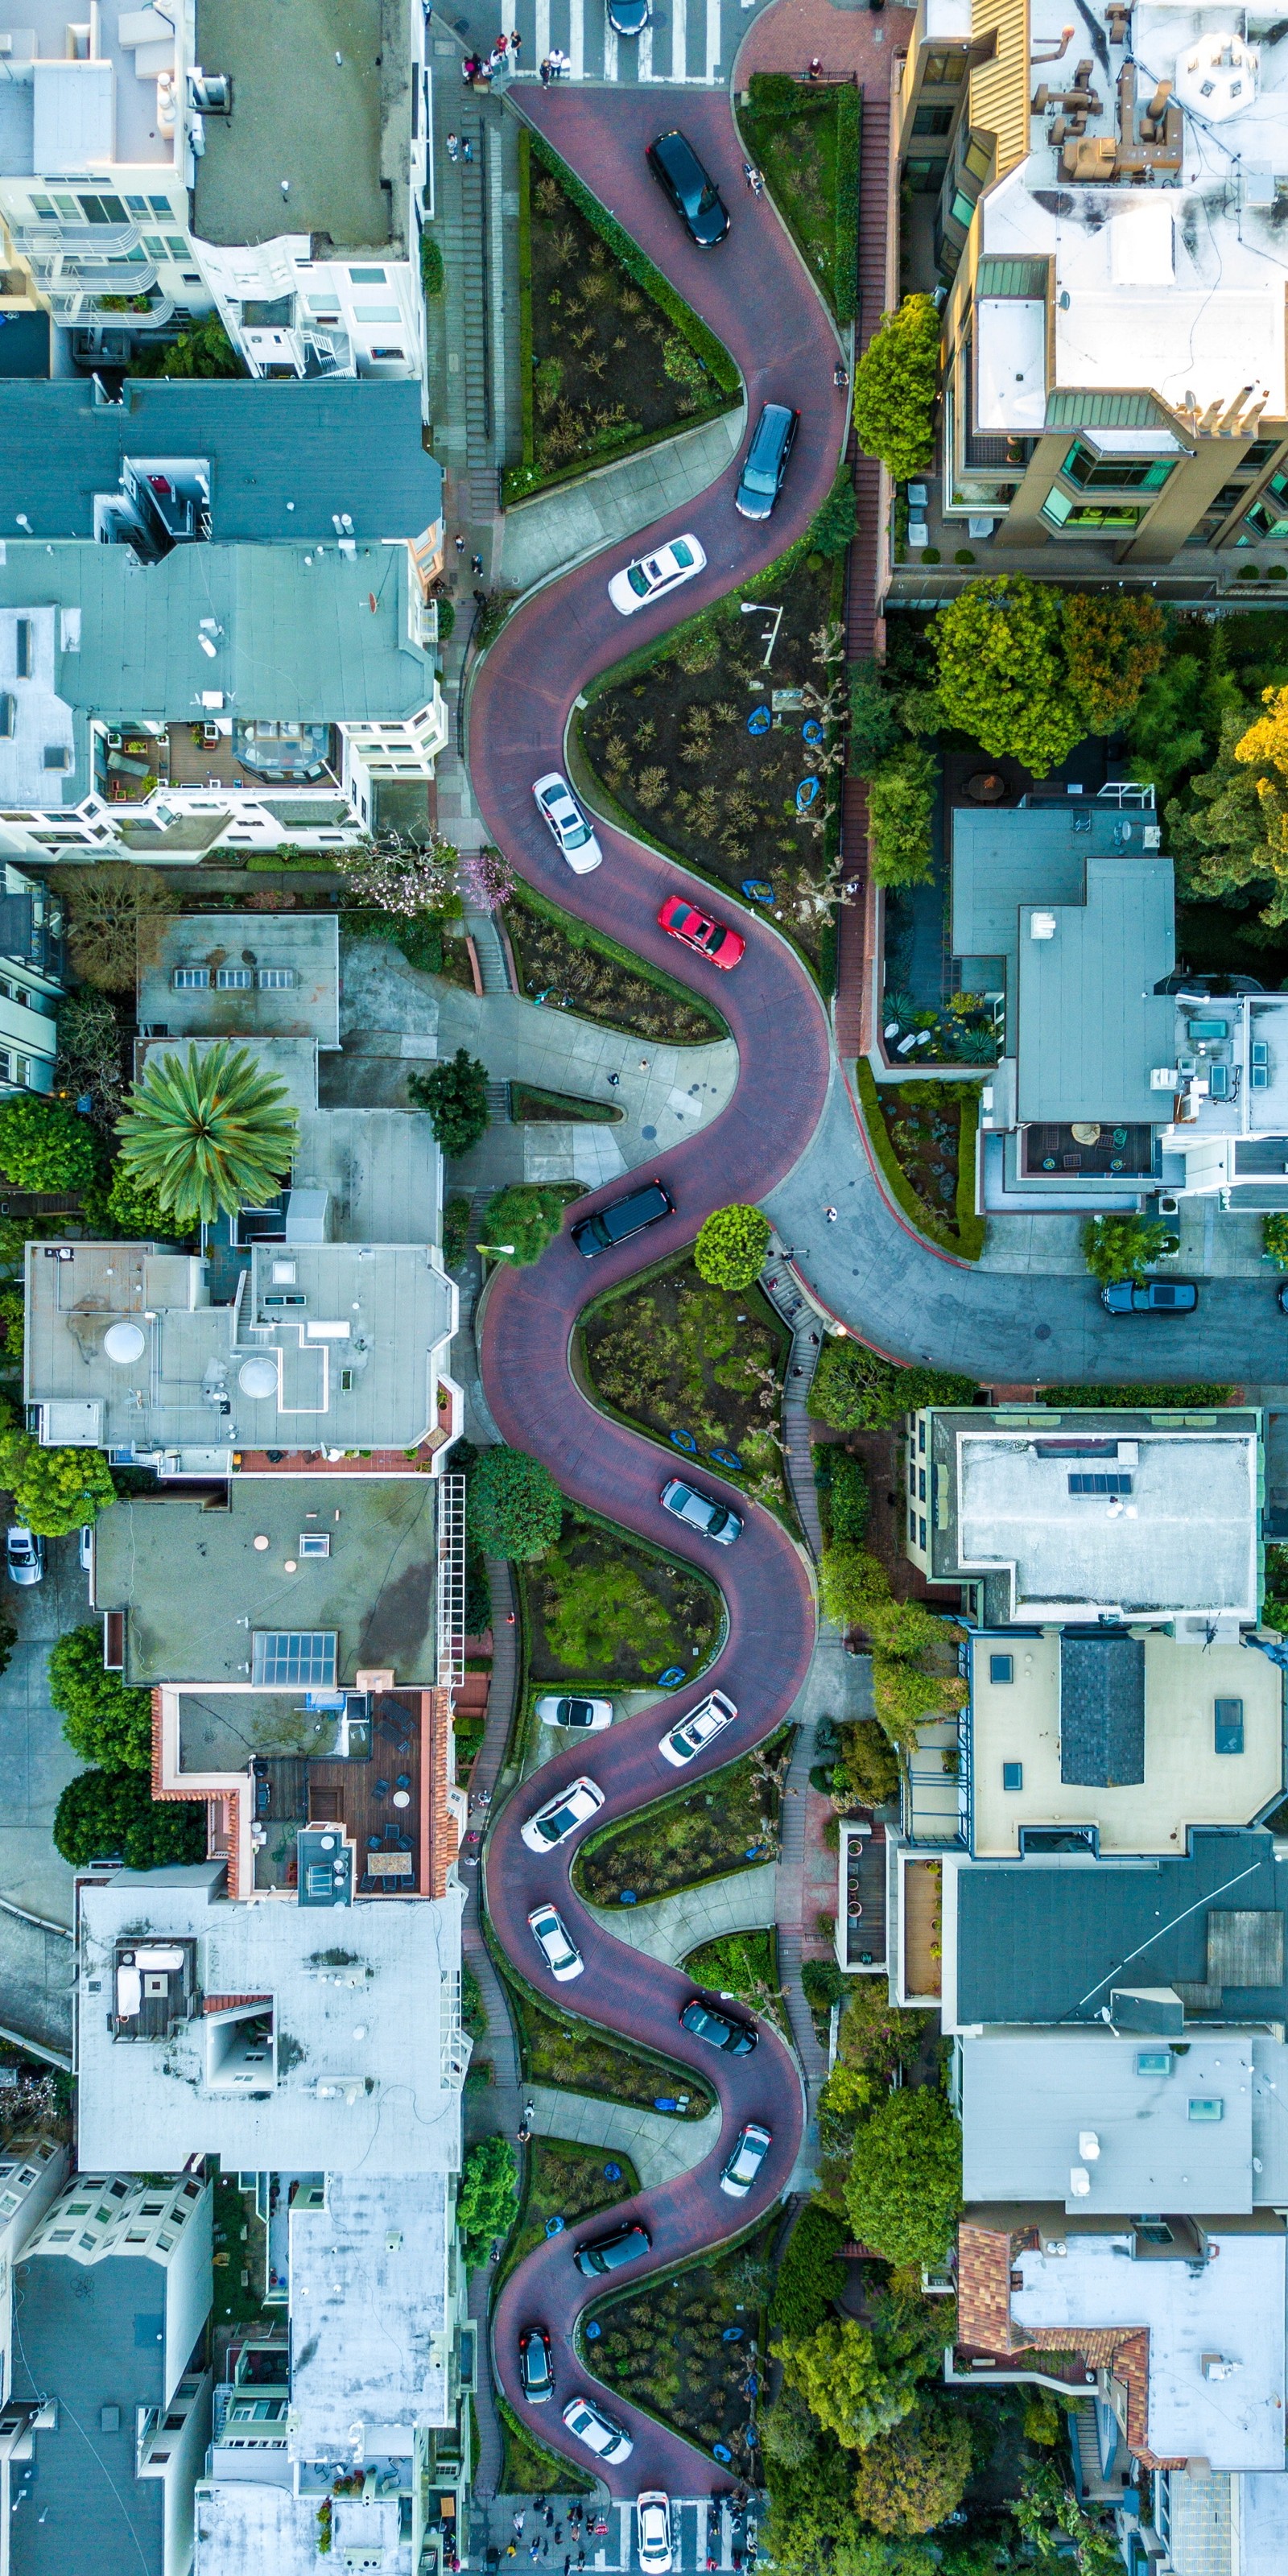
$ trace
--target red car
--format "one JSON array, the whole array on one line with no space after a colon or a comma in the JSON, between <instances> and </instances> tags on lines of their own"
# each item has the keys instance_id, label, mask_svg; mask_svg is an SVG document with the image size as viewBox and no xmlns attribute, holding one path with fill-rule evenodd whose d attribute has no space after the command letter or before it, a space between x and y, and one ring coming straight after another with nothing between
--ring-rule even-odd
<instances>
[{"instance_id":1,"label":"red car","mask_svg":"<svg viewBox=\"0 0 1288 2576\"><path fill-rule=\"evenodd\" d=\"M683 896L677 894L667 899L658 915L659 925L669 934L682 941L719 968L727 970L736 966L745 954L746 942L742 935L699 911Z\"/></svg>"}]
</instances>

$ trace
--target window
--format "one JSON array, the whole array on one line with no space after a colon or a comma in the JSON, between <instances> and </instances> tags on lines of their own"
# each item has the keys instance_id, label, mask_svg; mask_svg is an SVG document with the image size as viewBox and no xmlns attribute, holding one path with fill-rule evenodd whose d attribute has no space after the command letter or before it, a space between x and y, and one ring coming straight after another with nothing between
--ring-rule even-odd
<instances>
[{"instance_id":1,"label":"window","mask_svg":"<svg viewBox=\"0 0 1288 2576\"><path fill-rule=\"evenodd\" d=\"M33 212L39 220L56 220L56 210L52 200L44 196L33 196L32 203Z\"/></svg>"},{"instance_id":2,"label":"window","mask_svg":"<svg viewBox=\"0 0 1288 2576\"><path fill-rule=\"evenodd\" d=\"M921 1516L919 1520L919 1544L923 1551L926 1547L927 1535L927 1526L925 1517Z\"/></svg>"},{"instance_id":3,"label":"window","mask_svg":"<svg viewBox=\"0 0 1288 2576\"><path fill-rule=\"evenodd\" d=\"M1126 1495L1132 1492L1132 1476L1128 1473L1107 1471L1099 1472L1070 1472L1068 1479L1068 1490L1071 1495Z\"/></svg>"},{"instance_id":4,"label":"window","mask_svg":"<svg viewBox=\"0 0 1288 2576\"><path fill-rule=\"evenodd\" d=\"M1076 505L1060 486L1052 488L1042 506L1042 516L1056 529L1133 530L1145 514L1144 507L1120 503L1099 507Z\"/></svg>"},{"instance_id":5,"label":"window","mask_svg":"<svg viewBox=\"0 0 1288 2576\"><path fill-rule=\"evenodd\" d=\"M145 235L143 246L148 255L155 261L162 261L166 256L165 241L158 235Z\"/></svg>"},{"instance_id":6,"label":"window","mask_svg":"<svg viewBox=\"0 0 1288 2576\"><path fill-rule=\"evenodd\" d=\"M1190 2122L1220 2122L1223 2118L1224 2106L1222 2097L1189 2097L1188 2116Z\"/></svg>"},{"instance_id":7,"label":"window","mask_svg":"<svg viewBox=\"0 0 1288 2576\"><path fill-rule=\"evenodd\" d=\"M1217 1755L1241 1755L1244 1750L1244 1705L1241 1698L1218 1698L1215 1702L1214 1744Z\"/></svg>"},{"instance_id":8,"label":"window","mask_svg":"<svg viewBox=\"0 0 1288 2576\"><path fill-rule=\"evenodd\" d=\"M387 282L385 269L377 267L351 268L348 273L350 282L356 285L383 285Z\"/></svg>"},{"instance_id":9,"label":"window","mask_svg":"<svg viewBox=\"0 0 1288 2576\"><path fill-rule=\"evenodd\" d=\"M87 223L101 225L122 225L126 220L126 211L122 200L114 196L81 196L78 201L81 212Z\"/></svg>"},{"instance_id":10,"label":"window","mask_svg":"<svg viewBox=\"0 0 1288 2576\"><path fill-rule=\"evenodd\" d=\"M991 1684L998 1685L1012 1684L1014 1677L1014 1657L1010 1652L990 1653L989 1662L989 1679Z\"/></svg>"},{"instance_id":11,"label":"window","mask_svg":"<svg viewBox=\"0 0 1288 2576\"><path fill-rule=\"evenodd\" d=\"M919 136L946 136L950 133L956 110L950 105L922 105L915 110L913 122L913 134Z\"/></svg>"},{"instance_id":12,"label":"window","mask_svg":"<svg viewBox=\"0 0 1288 2576\"><path fill-rule=\"evenodd\" d=\"M1117 491L1140 489L1150 491L1161 489L1175 470L1175 460L1135 458L1103 458L1077 440L1064 460L1061 471L1083 489Z\"/></svg>"},{"instance_id":13,"label":"window","mask_svg":"<svg viewBox=\"0 0 1288 2576\"><path fill-rule=\"evenodd\" d=\"M1147 2078L1167 2077L1171 2075L1175 2062L1169 2048L1137 2051L1135 2062L1135 2071L1138 2077Z\"/></svg>"},{"instance_id":14,"label":"window","mask_svg":"<svg viewBox=\"0 0 1288 2576\"><path fill-rule=\"evenodd\" d=\"M908 1515L908 1538L910 1544L915 1545L916 1541L916 1513L910 1509Z\"/></svg>"},{"instance_id":15,"label":"window","mask_svg":"<svg viewBox=\"0 0 1288 2576\"><path fill-rule=\"evenodd\" d=\"M950 210L950 219L965 229L969 228L973 215L975 199L959 189L953 195Z\"/></svg>"},{"instance_id":16,"label":"window","mask_svg":"<svg viewBox=\"0 0 1288 2576\"><path fill-rule=\"evenodd\" d=\"M1162 2218L1138 2221L1135 2231L1137 2241L1159 2247L1170 2245L1174 2240L1173 2231Z\"/></svg>"},{"instance_id":17,"label":"window","mask_svg":"<svg viewBox=\"0 0 1288 2576\"><path fill-rule=\"evenodd\" d=\"M918 1448L920 1453L924 1455L926 1450L926 1425L924 1419L918 1423Z\"/></svg>"},{"instance_id":18,"label":"window","mask_svg":"<svg viewBox=\"0 0 1288 2576\"><path fill-rule=\"evenodd\" d=\"M1023 1790L1023 1764L1018 1761L1003 1762L1002 1771L1002 1781L1003 1791L1007 1793L1017 1793Z\"/></svg>"},{"instance_id":19,"label":"window","mask_svg":"<svg viewBox=\"0 0 1288 2576\"><path fill-rule=\"evenodd\" d=\"M920 1468L918 1475L918 1500L924 1502L926 1499L926 1469Z\"/></svg>"},{"instance_id":20,"label":"window","mask_svg":"<svg viewBox=\"0 0 1288 2576\"><path fill-rule=\"evenodd\" d=\"M404 358L402 347L373 345L371 353L373 361L382 362L402 362Z\"/></svg>"},{"instance_id":21,"label":"window","mask_svg":"<svg viewBox=\"0 0 1288 2576\"><path fill-rule=\"evenodd\" d=\"M140 196L128 195L124 201L128 211L133 214L139 214L146 215L148 210L147 198Z\"/></svg>"},{"instance_id":22,"label":"window","mask_svg":"<svg viewBox=\"0 0 1288 2576\"><path fill-rule=\"evenodd\" d=\"M66 772L70 765L68 745L59 743L45 745L43 749L42 764L46 772Z\"/></svg>"},{"instance_id":23,"label":"window","mask_svg":"<svg viewBox=\"0 0 1288 2576\"><path fill-rule=\"evenodd\" d=\"M210 976L209 969L205 967L174 968L172 975L172 988L177 991L190 991L205 990L209 988Z\"/></svg>"},{"instance_id":24,"label":"window","mask_svg":"<svg viewBox=\"0 0 1288 2576\"><path fill-rule=\"evenodd\" d=\"M160 217L164 220L173 218L169 199L163 196L159 197L153 195L148 202L152 215Z\"/></svg>"},{"instance_id":25,"label":"window","mask_svg":"<svg viewBox=\"0 0 1288 2576\"><path fill-rule=\"evenodd\" d=\"M300 1558L328 1558L330 1554L330 1534L322 1531L307 1531L301 1534L298 1543L298 1554Z\"/></svg>"},{"instance_id":26,"label":"window","mask_svg":"<svg viewBox=\"0 0 1288 2576\"><path fill-rule=\"evenodd\" d=\"M252 1686L257 1687L334 1687L336 1675L337 1632L256 1631L252 1639Z\"/></svg>"},{"instance_id":27,"label":"window","mask_svg":"<svg viewBox=\"0 0 1288 2576\"><path fill-rule=\"evenodd\" d=\"M218 969L215 978L215 988L222 991L249 990L254 988L255 979L254 970L245 966L225 966Z\"/></svg>"},{"instance_id":28,"label":"window","mask_svg":"<svg viewBox=\"0 0 1288 2576\"><path fill-rule=\"evenodd\" d=\"M261 968L257 970L256 981L260 991L278 991L294 989L296 982L296 976L294 968Z\"/></svg>"},{"instance_id":29,"label":"window","mask_svg":"<svg viewBox=\"0 0 1288 2576\"><path fill-rule=\"evenodd\" d=\"M186 241L180 237L166 237L166 244L170 257L179 263L190 254Z\"/></svg>"},{"instance_id":30,"label":"window","mask_svg":"<svg viewBox=\"0 0 1288 2576\"><path fill-rule=\"evenodd\" d=\"M21 616L15 623L15 675L23 679L32 676L34 652L32 620Z\"/></svg>"},{"instance_id":31,"label":"window","mask_svg":"<svg viewBox=\"0 0 1288 2576\"><path fill-rule=\"evenodd\" d=\"M928 53L925 59L923 87L956 87L962 84L966 71L965 53Z\"/></svg>"}]
</instances>

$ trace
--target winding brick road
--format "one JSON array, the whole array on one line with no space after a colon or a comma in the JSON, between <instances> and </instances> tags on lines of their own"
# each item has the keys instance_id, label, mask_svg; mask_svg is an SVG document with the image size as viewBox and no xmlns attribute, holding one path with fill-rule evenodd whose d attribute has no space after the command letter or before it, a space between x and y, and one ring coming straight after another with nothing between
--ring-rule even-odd
<instances>
[{"instance_id":1,"label":"winding brick road","mask_svg":"<svg viewBox=\"0 0 1288 2576\"><path fill-rule=\"evenodd\" d=\"M573 1499L702 1566L720 1582L728 1610L728 1637L710 1678L737 1701L738 1722L686 1776L697 1779L771 1733L795 1697L814 1645L814 1605L806 1563L779 1523L743 1502L745 1533L729 1552L687 1538L659 1507L666 1466L658 1449L597 1413L573 1383L568 1359L571 1330L586 1299L691 1241L707 1213L732 1200L759 1201L794 1165L822 1114L830 1063L827 1028L815 986L770 925L740 916L748 953L736 973L719 978L655 927L662 895L688 883L682 868L602 824L603 868L581 879L565 868L531 802L532 779L562 762L565 727L578 691L622 654L770 564L803 529L831 486L847 426L845 396L833 387L836 335L770 205L749 198L727 99L708 92L668 97L618 90L533 94L530 114L734 353L747 381L751 420L764 399L789 400L803 416L788 483L771 524L757 529L733 511L734 467L695 506L550 584L510 621L480 669L470 709L469 754L474 791L491 834L522 875L561 904L720 1003L739 1047L740 1082L727 1111L700 1135L658 1157L677 1215L632 1244L587 1265L564 1232L534 1269L497 1276L482 1321L480 1361L488 1401L504 1438L539 1455ZM572 1890L568 1868L579 1837L547 1856L529 1853L519 1831L531 1810L577 1773L590 1773L606 1793L600 1822L628 1814L677 1783L656 1747L662 1728L696 1693L562 1753L495 1818L485 1856L486 1896L497 1935L522 1976L542 1995L691 2067L716 2089L724 2116L719 2149L692 2174L623 2208L647 2224L654 2250L622 2284L730 2238L774 2204L792 2172L804 2118L795 2060L765 2023L753 2056L733 2061L688 2038L677 2021L692 1983L604 1933ZM586 2466L588 2456L563 2430L561 2408L578 2390L594 2393L635 2438L633 2458L604 2475L617 2496L663 2486L673 2495L720 2494L732 2481L721 2465L596 2383L575 2349L575 2324L594 2293L571 2261L575 2244L614 2222L603 2215L543 2244L510 2275L497 2301L493 2327L496 2377L516 2412L545 2440ZM644 145L675 116L721 185L734 218L730 238L713 254L693 250L645 168ZM626 627L607 601L607 579L622 559L688 527L697 530L709 558L705 575ZM557 1988L546 1973L525 1918L541 1897L555 1898L587 1964L575 1986ZM739 2128L763 2119L774 2139L756 2191L742 2203L721 2194L718 2174ZM547 2326L555 2354L556 2402L530 2409L518 2392L517 2335L530 2322Z\"/></svg>"}]
</instances>

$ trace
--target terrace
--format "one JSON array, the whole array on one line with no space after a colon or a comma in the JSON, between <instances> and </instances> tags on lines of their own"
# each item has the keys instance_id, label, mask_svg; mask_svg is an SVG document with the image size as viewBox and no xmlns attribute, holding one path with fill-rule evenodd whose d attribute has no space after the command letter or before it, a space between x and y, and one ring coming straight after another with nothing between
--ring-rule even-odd
<instances>
[{"instance_id":1,"label":"terrace","mask_svg":"<svg viewBox=\"0 0 1288 2576\"><path fill-rule=\"evenodd\" d=\"M360 1896L421 1895L429 1889L433 1857L434 1821L431 1791L438 1720L434 1693L402 1691L371 1694L371 1726L362 1728L348 1755L314 1759L291 1754L254 1757L254 1821L251 1831L256 1892L297 1894L300 1886L301 1834L336 1828L353 1855L354 1892Z\"/></svg>"}]
</instances>

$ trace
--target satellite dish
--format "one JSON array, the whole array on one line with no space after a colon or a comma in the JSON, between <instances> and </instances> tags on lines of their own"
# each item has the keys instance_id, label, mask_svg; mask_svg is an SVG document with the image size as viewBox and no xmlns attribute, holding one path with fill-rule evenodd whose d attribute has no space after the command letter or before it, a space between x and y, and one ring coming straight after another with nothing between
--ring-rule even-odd
<instances>
[{"instance_id":1,"label":"satellite dish","mask_svg":"<svg viewBox=\"0 0 1288 2576\"><path fill-rule=\"evenodd\" d=\"M146 1336L140 1326L132 1321L120 1320L110 1325L104 1336L103 1348L105 1356L116 1365L127 1366L135 1364L142 1356L146 1348Z\"/></svg>"},{"instance_id":2,"label":"satellite dish","mask_svg":"<svg viewBox=\"0 0 1288 2576\"><path fill-rule=\"evenodd\" d=\"M263 1353L248 1357L239 1370L238 1383L242 1392L252 1399L264 1399L276 1395L278 1387L278 1375L276 1362Z\"/></svg>"}]
</instances>

